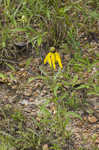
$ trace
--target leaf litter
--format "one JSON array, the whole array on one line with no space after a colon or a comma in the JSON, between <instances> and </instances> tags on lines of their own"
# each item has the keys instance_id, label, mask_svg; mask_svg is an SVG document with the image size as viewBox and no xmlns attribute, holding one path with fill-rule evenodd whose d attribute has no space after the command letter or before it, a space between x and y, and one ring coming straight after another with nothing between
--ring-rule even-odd
<instances>
[{"instance_id":1,"label":"leaf litter","mask_svg":"<svg viewBox=\"0 0 99 150\"><path fill-rule=\"evenodd\" d=\"M13 113L16 109L17 110L21 109L23 113L29 120L29 122L26 123L27 127L31 126L32 122L30 120L31 118L32 117L36 118L39 123L40 119L38 115L39 112L40 114L40 106L42 106L42 104L46 103L46 99L52 98L53 96L52 92L48 86L41 80L43 79L37 79L34 77L40 76L42 72L41 72L39 68L40 60L41 59L35 58L28 60L28 64L26 66L26 60L22 61L22 65L20 62L19 66L19 70L8 72L6 72L6 75L13 72L14 80L12 77L12 81L9 77L6 80L6 84L5 84L3 75L1 72L1 76L2 84L0 81L0 106L5 109L5 113L8 117L7 110L11 108ZM69 124L66 126L66 130L72 132L72 136L71 136L73 144L74 149L79 149L79 147L84 147L82 148L91 150L91 146L94 144L98 146L99 148L99 109L99 105L98 96L88 96L87 101L90 105L91 102L91 105L89 107L85 106L81 107L81 109L77 111L82 117L82 120L76 119L75 118L71 120ZM87 71L83 72L81 70L80 74L83 74L83 78L81 82L79 83L87 82L89 77L90 76L95 74L97 69L97 62L93 67L92 71L86 72ZM55 106L53 102L50 102L47 106L50 112L55 116L56 110ZM49 143L42 145L42 149L49 149ZM76 88L75 84L79 77L80 76L74 77L77 78L73 83L73 87ZM29 78L32 78L33 77L35 78L29 83L27 82ZM3 117L3 113L1 116L0 114L0 119L2 122ZM71 68L71 76L75 74ZM63 65L67 64L66 60L64 58L64 62ZM50 68L49 67L45 69L47 69L49 72ZM54 74L51 72L50 70L50 74ZM87 111L90 111L91 109L92 113ZM70 58L69 57L68 55L68 61ZM95 143L94 140L94 136L95 138ZM42 63L41 66L43 66L44 67ZM3 128L1 124L1 128ZM6 128L6 124L4 127ZM66 57L67 59L67 56L63 56ZM24 67L27 66L26 68ZM95 106L92 105L94 104Z\"/></svg>"}]
</instances>

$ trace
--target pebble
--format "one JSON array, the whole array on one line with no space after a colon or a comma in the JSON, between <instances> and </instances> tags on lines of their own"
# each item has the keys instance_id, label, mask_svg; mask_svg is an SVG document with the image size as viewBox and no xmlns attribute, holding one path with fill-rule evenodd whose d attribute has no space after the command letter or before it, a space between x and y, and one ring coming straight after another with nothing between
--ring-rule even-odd
<instances>
[{"instance_id":1,"label":"pebble","mask_svg":"<svg viewBox=\"0 0 99 150\"><path fill-rule=\"evenodd\" d=\"M44 144L42 147L43 150L48 150L48 144Z\"/></svg>"},{"instance_id":2,"label":"pebble","mask_svg":"<svg viewBox=\"0 0 99 150\"><path fill-rule=\"evenodd\" d=\"M88 116L88 121L91 123L96 123L97 122L97 118L94 116Z\"/></svg>"}]
</instances>

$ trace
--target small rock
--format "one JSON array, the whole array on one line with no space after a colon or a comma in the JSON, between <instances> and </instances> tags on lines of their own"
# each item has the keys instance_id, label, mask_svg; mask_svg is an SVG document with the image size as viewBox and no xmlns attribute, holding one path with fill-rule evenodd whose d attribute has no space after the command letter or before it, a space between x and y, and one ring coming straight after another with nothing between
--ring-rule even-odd
<instances>
[{"instance_id":1,"label":"small rock","mask_svg":"<svg viewBox=\"0 0 99 150\"><path fill-rule=\"evenodd\" d=\"M27 106L29 104L28 100L23 99L25 100L20 101L20 104Z\"/></svg>"},{"instance_id":2,"label":"small rock","mask_svg":"<svg viewBox=\"0 0 99 150\"><path fill-rule=\"evenodd\" d=\"M14 45L19 48L25 47L27 44L28 43L22 42L15 42Z\"/></svg>"},{"instance_id":3,"label":"small rock","mask_svg":"<svg viewBox=\"0 0 99 150\"><path fill-rule=\"evenodd\" d=\"M24 94L24 96L31 96L32 94L32 89L25 89Z\"/></svg>"},{"instance_id":4,"label":"small rock","mask_svg":"<svg viewBox=\"0 0 99 150\"><path fill-rule=\"evenodd\" d=\"M94 116L88 116L88 121L91 123L93 123L97 122L97 118Z\"/></svg>"},{"instance_id":5,"label":"small rock","mask_svg":"<svg viewBox=\"0 0 99 150\"><path fill-rule=\"evenodd\" d=\"M16 150L16 148L15 147L12 147L8 150Z\"/></svg>"},{"instance_id":6,"label":"small rock","mask_svg":"<svg viewBox=\"0 0 99 150\"><path fill-rule=\"evenodd\" d=\"M42 147L43 150L48 150L48 144L44 144Z\"/></svg>"},{"instance_id":7,"label":"small rock","mask_svg":"<svg viewBox=\"0 0 99 150\"><path fill-rule=\"evenodd\" d=\"M99 144L99 137L97 137L95 141L96 144Z\"/></svg>"}]
</instances>

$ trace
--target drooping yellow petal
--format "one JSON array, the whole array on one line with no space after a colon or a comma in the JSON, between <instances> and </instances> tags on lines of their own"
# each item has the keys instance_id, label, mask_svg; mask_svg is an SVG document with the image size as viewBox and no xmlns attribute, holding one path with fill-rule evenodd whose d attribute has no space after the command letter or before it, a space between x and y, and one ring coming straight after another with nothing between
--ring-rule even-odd
<instances>
[{"instance_id":1,"label":"drooping yellow petal","mask_svg":"<svg viewBox=\"0 0 99 150\"><path fill-rule=\"evenodd\" d=\"M52 65L51 60L51 52L49 52L45 58L44 60L44 64L46 64L48 62L51 68Z\"/></svg>"},{"instance_id":2,"label":"drooping yellow petal","mask_svg":"<svg viewBox=\"0 0 99 150\"><path fill-rule=\"evenodd\" d=\"M58 52L55 52L56 63L57 61L59 65L61 69L62 68L63 68L61 61L61 60L60 56Z\"/></svg>"},{"instance_id":3,"label":"drooping yellow petal","mask_svg":"<svg viewBox=\"0 0 99 150\"><path fill-rule=\"evenodd\" d=\"M51 55L51 59L54 70L56 68L55 63L55 53L53 53Z\"/></svg>"},{"instance_id":4,"label":"drooping yellow petal","mask_svg":"<svg viewBox=\"0 0 99 150\"><path fill-rule=\"evenodd\" d=\"M51 54L52 53L48 54L48 62L51 68L52 66L51 58Z\"/></svg>"},{"instance_id":5,"label":"drooping yellow petal","mask_svg":"<svg viewBox=\"0 0 99 150\"><path fill-rule=\"evenodd\" d=\"M61 69L62 68L63 68L61 61L61 60L60 56L58 52L54 52L53 54L53 52L49 52L45 58L44 60L44 64L46 64L48 62L51 68L53 66L54 69L56 69L55 63L57 63L57 61Z\"/></svg>"},{"instance_id":6,"label":"drooping yellow petal","mask_svg":"<svg viewBox=\"0 0 99 150\"><path fill-rule=\"evenodd\" d=\"M47 62L47 55L44 60L44 64L48 63Z\"/></svg>"}]
</instances>

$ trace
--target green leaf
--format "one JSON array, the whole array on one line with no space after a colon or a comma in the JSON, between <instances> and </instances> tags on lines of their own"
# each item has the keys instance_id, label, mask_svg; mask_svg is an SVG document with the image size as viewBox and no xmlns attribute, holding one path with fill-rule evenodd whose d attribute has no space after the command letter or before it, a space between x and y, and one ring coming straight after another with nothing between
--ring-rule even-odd
<instances>
[{"instance_id":1,"label":"green leaf","mask_svg":"<svg viewBox=\"0 0 99 150\"><path fill-rule=\"evenodd\" d=\"M73 86L74 86L78 79L78 75L75 75L72 81Z\"/></svg>"},{"instance_id":2,"label":"green leaf","mask_svg":"<svg viewBox=\"0 0 99 150\"><path fill-rule=\"evenodd\" d=\"M0 73L0 79L1 77L4 81L6 79L6 75L2 73Z\"/></svg>"},{"instance_id":3,"label":"green leaf","mask_svg":"<svg viewBox=\"0 0 99 150\"><path fill-rule=\"evenodd\" d=\"M67 97L67 93L64 93L63 95L58 98L61 100L62 100Z\"/></svg>"},{"instance_id":4,"label":"green leaf","mask_svg":"<svg viewBox=\"0 0 99 150\"><path fill-rule=\"evenodd\" d=\"M34 80L38 79L47 80L46 77L42 76L39 76L35 77L31 77L28 79L28 83L32 82Z\"/></svg>"},{"instance_id":5,"label":"green leaf","mask_svg":"<svg viewBox=\"0 0 99 150\"><path fill-rule=\"evenodd\" d=\"M15 78L11 72L9 75L11 80L14 81L15 79Z\"/></svg>"},{"instance_id":6,"label":"green leaf","mask_svg":"<svg viewBox=\"0 0 99 150\"><path fill-rule=\"evenodd\" d=\"M87 88L87 90L90 86L87 84L83 84L81 85L75 89L80 89Z\"/></svg>"},{"instance_id":7,"label":"green leaf","mask_svg":"<svg viewBox=\"0 0 99 150\"><path fill-rule=\"evenodd\" d=\"M28 80L28 83L32 82L34 79L34 77L30 77Z\"/></svg>"},{"instance_id":8,"label":"green leaf","mask_svg":"<svg viewBox=\"0 0 99 150\"><path fill-rule=\"evenodd\" d=\"M39 47L40 46L42 42L42 37L41 36L37 39L37 43Z\"/></svg>"},{"instance_id":9,"label":"green leaf","mask_svg":"<svg viewBox=\"0 0 99 150\"><path fill-rule=\"evenodd\" d=\"M89 95L99 96L99 93L97 93L94 91L90 92L88 92L87 95L88 95L91 96Z\"/></svg>"},{"instance_id":10,"label":"green leaf","mask_svg":"<svg viewBox=\"0 0 99 150\"><path fill-rule=\"evenodd\" d=\"M96 11L92 11L88 14L95 19L99 19L99 13Z\"/></svg>"},{"instance_id":11,"label":"green leaf","mask_svg":"<svg viewBox=\"0 0 99 150\"><path fill-rule=\"evenodd\" d=\"M28 30L25 28L16 28L11 30L13 32L26 32Z\"/></svg>"},{"instance_id":12,"label":"green leaf","mask_svg":"<svg viewBox=\"0 0 99 150\"><path fill-rule=\"evenodd\" d=\"M48 76L47 72L45 71L43 67L39 66L39 68L41 72L41 74L46 75L44 76Z\"/></svg>"},{"instance_id":13,"label":"green leaf","mask_svg":"<svg viewBox=\"0 0 99 150\"><path fill-rule=\"evenodd\" d=\"M75 118L75 117L81 119L82 121L82 119L80 115L74 112L69 111L69 112L66 113L66 117L71 117L71 116Z\"/></svg>"},{"instance_id":14,"label":"green leaf","mask_svg":"<svg viewBox=\"0 0 99 150\"><path fill-rule=\"evenodd\" d=\"M58 89L62 86L61 85L59 82L56 86L54 85L55 86L54 90L54 94L56 98L57 97L57 93Z\"/></svg>"},{"instance_id":15,"label":"green leaf","mask_svg":"<svg viewBox=\"0 0 99 150\"><path fill-rule=\"evenodd\" d=\"M31 57L27 59L26 63L25 68L29 68L28 67L31 63L32 57Z\"/></svg>"},{"instance_id":16,"label":"green leaf","mask_svg":"<svg viewBox=\"0 0 99 150\"><path fill-rule=\"evenodd\" d=\"M6 63L6 64L11 70L15 72L16 71L14 67L10 64Z\"/></svg>"}]
</instances>

